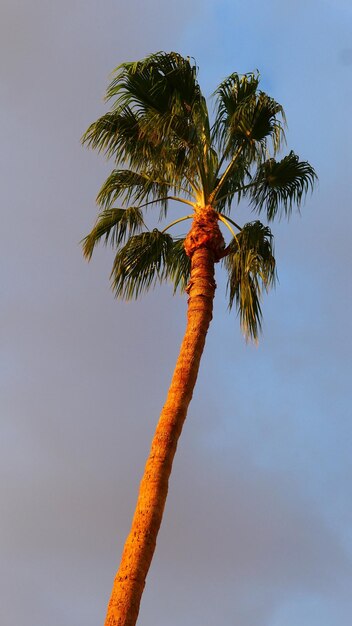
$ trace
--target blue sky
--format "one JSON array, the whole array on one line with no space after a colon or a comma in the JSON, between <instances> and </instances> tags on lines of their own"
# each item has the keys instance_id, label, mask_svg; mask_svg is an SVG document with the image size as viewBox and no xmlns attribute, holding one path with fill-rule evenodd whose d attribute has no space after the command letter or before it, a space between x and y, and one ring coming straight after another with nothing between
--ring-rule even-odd
<instances>
[{"instance_id":1,"label":"blue sky","mask_svg":"<svg viewBox=\"0 0 352 626\"><path fill-rule=\"evenodd\" d=\"M258 347L245 345L236 316L227 312L223 279L218 272L215 312L194 397L176 457L165 516L141 608L140 623L146 626L212 626L219 623L254 626L349 626L352 618L351 393L351 213L350 209L352 58L352 6L345 0L216 2L106 1L4 1L0 28L2 214L0 275L2 296L1 319L0 401L2 428L0 456L2 480L0 537L1 623L12 626L25 620L28 626L91 626L101 623L133 510L139 481L159 411L163 403L184 328L186 301L165 287L134 303L116 303L109 289L110 251L99 250L89 266L84 262L78 242L89 231L96 214L94 198L110 166L80 146L79 139L89 123L105 110L102 100L110 71L122 61L136 59L156 50L176 50L197 60L202 88L208 95L229 72L260 69L263 89L283 104L288 120L287 145L316 167L320 183L299 214L274 226L279 285L264 301L264 334ZM249 211L241 205L235 216L244 221Z\"/></svg>"}]
</instances>

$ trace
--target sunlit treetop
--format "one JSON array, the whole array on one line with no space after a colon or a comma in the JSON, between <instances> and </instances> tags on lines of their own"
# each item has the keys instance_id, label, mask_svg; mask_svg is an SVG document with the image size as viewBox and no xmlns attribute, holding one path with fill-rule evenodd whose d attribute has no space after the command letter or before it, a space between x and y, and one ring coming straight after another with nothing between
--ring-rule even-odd
<instances>
[{"instance_id":1,"label":"sunlit treetop","mask_svg":"<svg viewBox=\"0 0 352 626\"><path fill-rule=\"evenodd\" d=\"M176 289L185 290L189 280L191 253L185 250L183 238L174 237L168 232L177 221L193 218L206 209L211 209L231 233L231 241L213 260L222 262L228 278L229 307L236 305L245 335L256 339L261 327L261 293L275 283L275 264L271 229L257 220L240 227L233 217L240 200L246 200L255 214L264 216L269 223L276 218L289 217L294 207L299 209L305 195L313 186L317 175L308 161L301 161L293 151L279 160L277 156L285 140L285 116L281 105L259 89L260 77L258 73L240 75L233 73L220 84L213 94L214 115L210 117L207 103L200 89L195 62L176 53L159 52L135 63L123 63L115 69L106 97L111 105L110 110L90 126L82 138L84 143L104 154L114 162L114 168L100 190L97 199L100 210L95 226L83 242L84 255L90 259L96 244L102 239L116 250L111 276L115 296L130 299L140 295L158 282L171 281ZM187 213L161 230L146 228L145 212L159 208L157 218L166 218L170 201L175 201L190 207Z\"/></svg>"}]
</instances>

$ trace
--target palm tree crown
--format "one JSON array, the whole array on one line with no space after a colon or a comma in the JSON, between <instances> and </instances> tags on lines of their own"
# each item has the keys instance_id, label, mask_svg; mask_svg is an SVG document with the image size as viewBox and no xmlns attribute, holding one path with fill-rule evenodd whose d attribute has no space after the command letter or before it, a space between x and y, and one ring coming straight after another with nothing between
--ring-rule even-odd
<instances>
[{"instance_id":1,"label":"palm tree crown","mask_svg":"<svg viewBox=\"0 0 352 626\"><path fill-rule=\"evenodd\" d=\"M116 296L128 299L136 297L159 282L172 281L175 290L186 290L189 279L192 250L192 230L186 239L171 236L168 229L180 220L192 218L194 224L206 210L231 231L231 242L226 247L222 238L212 243L215 261L221 261L227 273L229 306L236 305L244 333L256 340L261 327L261 292L275 283L275 262L273 254L273 238L269 227L257 220L240 227L230 216L235 201L247 200L255 214L265 214L268 222L283 215L289 218L294 204L299 208L304 195L313 185L316 175L309 163L300 160L293 150L281 160L275 160L284 138L285 115L282 106L259 89L259 73L232 74L221 83L214 93L215 107L215 121L211 123L207 105L197 80L197 66L189 60L176 53L159 52L137 62L120 64L107 91L107 99L112 102L111 110L91 125L83 136L84 144L103 152L114 161L115 167L103 185L97 197L100 212L94 228L83 241L84 254L89 260L100 238L117 249L110 278ZM148 209L159 206L161 218L166 218L170 201L176 201L190 206L190 213L161 230L146 228L144 216Z\"/></svg>"}]
</instances>

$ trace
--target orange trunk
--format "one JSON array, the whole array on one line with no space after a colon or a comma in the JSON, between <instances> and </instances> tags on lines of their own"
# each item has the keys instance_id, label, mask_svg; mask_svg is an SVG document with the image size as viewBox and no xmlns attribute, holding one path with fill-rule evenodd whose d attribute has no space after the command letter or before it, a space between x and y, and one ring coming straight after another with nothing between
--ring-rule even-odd
<instances>
[{"instance_id":1,"label":"orange trunk","mask_svg":"<svg viewBox=\"0 0 352 626\"><path fill-rule=\"evenodd\" d=\"M130 532L125 543L119 570L116 575L108 607L105 626L134 626L137 620L142 593L155 548L168 490L168 482L178 441L192 396L208 329L212 316L213 302L216 285L214 279L214 253L210 248L202 247L192 251L188 307L188 319L185 333L165 404L162 410L156 430L140 487L139 494Z\"/></svg>"}]
</instances>

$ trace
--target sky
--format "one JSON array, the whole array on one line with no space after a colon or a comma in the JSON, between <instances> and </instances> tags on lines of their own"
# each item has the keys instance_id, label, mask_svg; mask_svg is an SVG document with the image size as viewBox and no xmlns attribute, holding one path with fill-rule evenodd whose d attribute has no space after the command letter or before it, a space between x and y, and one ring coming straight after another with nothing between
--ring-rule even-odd
<instances>
[{"instance_id":1,"label":"sky","mask_svg":"<svg viewBox=\"0 0 352 626\"><path fill-rule=\"evenodd\" d=\"M103 623L108 598L134 508L139 483L155 425L165 397L185 325L186 300L166 286L133 303L116 302L108 284L112 252L100 248L89 265L84 261L79 243L95 221L95 197L112 164L80 146L80 138L88 125L107 110L103 98L111 70L123 61L136 60L159 49L196 57L202 89L208 97L226 74L260 69L262 88L282 104L288 119L287 146L315 167L320 181L299 215L273 225L280 284L263 302L264 332L258 347L245 344L235 313L228 313L223 279L219 270L215 309L197 385L176 456L165 515L142 602L139 623L145 626L298 626L350 626L352 618L352 504L351 335L352 331L350 179L351 175L352 5L348 0L246 0L180 0L177 4L166 1L60 0L2 0L0 27L0 97L2 226L0 236L1 333L0 380L1 437L0 442L1 497L0 524L0 623L12 626L25 622L29 626L95 626ZM232 215L239 222L249 213L241 204Z\"/></svg>"}]
</instances>

